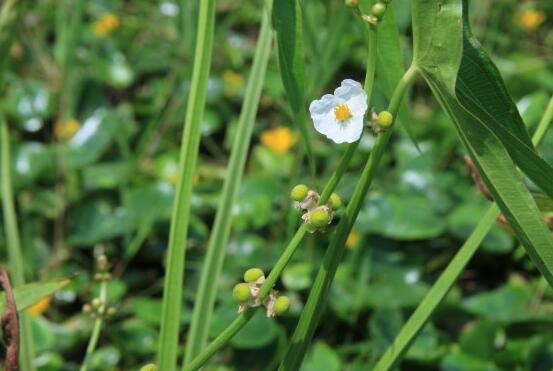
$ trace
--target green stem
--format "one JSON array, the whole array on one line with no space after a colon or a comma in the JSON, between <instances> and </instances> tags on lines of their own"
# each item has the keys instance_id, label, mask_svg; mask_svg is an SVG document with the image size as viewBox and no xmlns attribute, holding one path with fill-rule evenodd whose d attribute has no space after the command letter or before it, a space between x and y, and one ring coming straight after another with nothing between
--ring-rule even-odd
<instances>
[{"instance_id":1,"label":"green stem","mask_svg":"<svg viewBox=\"0 0 553 371\"><path fill-rule=\"evenodd\" d=\"M11 174L10 145L9 131L5 119L0 112L0 140L1 148L0 179L1 195L8 254L10 275L15 288L25 283L24 267L19 234L13 196ZM4 86L4 75L9 58L9 54L15 32L28 1L24 0L6 0L0 10L0 92ZM35 351L31 321L27 313L21 312L19 316L20 332L20 347L19 362L22 371L35 371L34 363Z\"/></svg>"},{"instance_id":2,"label":"green stem","mask_svg":"<svg viewBox=\"0 0 553 371\"><path fill-rule=\"evenodd\" d=\"M383 155L392 132L391 128L378 135L374 148L370 155L344 215L338 225L337 230L325 255L323 261L309 295L308 300L303 310L298 324L292 337L290 345L278 370L295 370L299 369L315 330L321 317L331 284L345 249L345 241L353 226L375 174L376 169ZM398 84L391 99L388 109L395 119L400 103L408 88L413 82L417 75L416 69L410 67ZM370 38L376 39L375 31L370 31Z\"/></svg>"},{"instance_id":3,"label":"green stem","mask_svg":"<svg viewBox=\"0 0 553 371\"><path fill-rule=\"evenodd\" d=\"M474 230L462 246L433 286L402 328L392 344L388 348L375 367L374 371L384 371L392 369L402 357L409 348L440 303L442 302L446 295L453 286L491 228L500 214L497 204L493 203L489 208ZM536 145L540 142L548 128L553 116L553 95L548 106L533 136L532 141Z\"/></svg>"},{"instance_id":4,"label":"green stem","mask_svg":"<svg viewBox=\"0 0 553 371\"><path fill-rule=\"evenodd\" d=\"M255 312L258 308L250 308L241 314L210 344L196 357L190 363L185 365L184 371L188 371L197 370L206 362L240 330L252 317ZM266 280L260 289L260 296L261 300L267 296L300 244L307 231L307 224L302 224L279 258ZM345 171L357 147L358 141L349 145L338 166L332 175L322 192L319 200L319 204L324 204L332 193Z\"/></svg>"},{"instance_id":5,"label":"green stem","mask_svg":"<svg viewBox=\"0 0 553 371\"><path fill-rule=\"evenodd\" d=\"M226 176L216 214L213 229L209 241L205 261L202 267L199 289L196 296L191 326L188 335L185 360L191 360L200 352L206 341L217 290L217 285L225 257L225 249L230 236L232 219L231 211L238 192L249 149L267 66L271 50L271 34L270 17L268 12L263 12L263 16L250 76L247 84L244 102L236 131L240 135L235 135ZM268 1L269 8L273 1Z\"/></svg>"},{"instance_id":6,"label":"green stem","mask_svg":"<svg viewBox=\"0 0 553 371\"><path fill-rule=\"evenodd\" d=\"M94 352L96 348L101 331L104 316L106 311L107 299L107 280L102 280L100 287L100 291L99 298L101 303L98 309L98 316L95 320L93 328L86 351L82 366L81 365L80 371L86 371L89 363Z\"/></svg>"},{"instance_id":7,"label":"green stem","mask_svg":"<svg viewBox=\"0 0 553 371\"><path fill-rule=\"evenodd\" d=\"M197 40L190 94L188 98L188 103L181 148L179 168L180 172L178 179L171 223L165 275L159 346L157 354L157 363L160 369L166 371L172 371L176 369L180 317L182 306L182 297L186 242L190 213L190 200L192 193L193 179L197 161L200 137L200 127L204 111L208 77L211 63L214 28L215 8L215 0L200 1Z\"/></svg>"},{"instance_id":8,"label":"green stem","mask_svg":"<svg viewBox=\"0 0 553 371\"><path fill-rule=\"evenodd\" d=\"M19 287L25 283L24 265L15 209L11 175L10 142L8 128L4 117L0 115L0 134L1 154L0 175L2 202L8 256L11 279L15 288ZM25 312L19 313L21 338L20 357L20 363L22 371L28 371L35 370L34 361L34 348L33 335L30 318Z\"/></svg>"},{"instance_id":9,"label":"green stem","mask_svg":"<svg viewBox=\"0 0 553 371\"><path fill-rule=\"evenodd\" d=\"M536 145L542 140L549 126L549 125L553 118L553 95L551 97L545 111L535 132L532 139L533 144Z\"/></svg>"}]
</instances>

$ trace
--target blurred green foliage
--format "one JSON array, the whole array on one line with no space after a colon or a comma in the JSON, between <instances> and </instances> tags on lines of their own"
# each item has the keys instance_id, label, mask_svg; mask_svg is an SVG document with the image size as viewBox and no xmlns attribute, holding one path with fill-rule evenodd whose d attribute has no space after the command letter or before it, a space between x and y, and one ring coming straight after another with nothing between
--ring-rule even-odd
<instances>
[{"instance_id":1,"label":"blurred green foliage","mask_svg":"<svg viewBox=\"0 0 553 371\"><path fill-rule=\"evenodd\" d=\"M80 309L93 295L94 249L105 248L115 275L108 288L109 301L119 312L107 322L92 362L93 370L134 370L151 361L155 352L161 308L162 273L177 167L179 142L189 84L194 36L195 2L186 2L183 10L175 1L86 1L82 30L77 36L69 108L60 109L60 84L64 73L56 62L56 24L60 5L54 0L40 0L27 10L12 50L1 107L11 126L14 180L27 275L35 280L75 276L72 284L57 293L44 313L33 317L39 370L76 370L80 364L93 323ZM397 132L349 241L350 250L338 272L317 338L301 370L367 370L388 345L462 242L471 232L490 203L476 190L462 159L464 153L452 126L423 85L415 86L408 121L420 148L420 153L404 131ZM407 354L402 370L550 370L553 366L552 293L509 233L496 225L458 283ZM237 314L230 291L247 267L258 266L268 272L301 220L287 198L291 186L301 182L320 188L346 149L313 134L313 149L319 174L314 185L301 151L299 132L294 131L274 54L269 65L246 172L233 213L233 234L229 244L210 335L215 337ZM216 43L194 193L188 246L183 341L230 148L247 78L263 6L261 1L222 1L217 2ZM473 2L475 31L497 64L530 131L537 124L553 89L553 4L548 0L487 2ZM308 237L283 275L278 288L292 299L289 315L272 321L258 314L205 369L272 369L286 345L329 239L327 233ZM344 77L362 81L366 51L361 25L347 12L336 54L327 66L318 65L342 5L340 1L303 0L307 87L314 84L311 98L332 90ZM351 196L363 159L372 146L372 136L366 135L337 191L345 202ZM398 1L396 11L405 61L411 57L409 6ZM377 73L377 87L373 100L376 111L385 108L386 79ZM553 133L549 132L539 148L547 161L553 163ZM266 130L286 127L284 136L267 137ZM5 238L0 238L0 258L6 260Z\"/></svg>"}]
</instances>

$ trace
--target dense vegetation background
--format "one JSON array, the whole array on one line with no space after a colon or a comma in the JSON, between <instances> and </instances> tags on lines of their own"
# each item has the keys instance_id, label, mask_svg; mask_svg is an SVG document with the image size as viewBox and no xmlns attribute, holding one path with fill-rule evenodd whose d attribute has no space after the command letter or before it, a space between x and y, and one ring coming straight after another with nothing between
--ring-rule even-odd
<instances>
[{"instance_id":1,"label":"dense vegetation background","mask_svg":"<svg viewBox=\"0 0 553 371\"><path fill-rule=\"evenodd\" d=\"M196 12L195 2L185 2L187 9L172 1L88 1L82 11L83 22L76 30L71 27L73 8L70 1L40 0L26 10L11 51L1 107L10 125L15 192L27 280L73 277L70 285L30 309L40 370L75 370L82 361L93 320L80 309L97 295L98 285L94 280L95 257L102 251L108 256L113 277L108 286L109 304L118 310L108 319L92 362L94 370L133 370L152 360L156 350L166 247L182 127L192 65ZM423 84L415 86L410 102L410 122L420 153L402 128L398 130L347 244L349 250L338 272L316 341L301 370L367 370L392 340L407 317L478 222L489 203L476 188L463 160L464 151L449 121ZM401 370L550 370L553 366L553 293L508 231L495 226L458 283L408 353ZM245 174L233 213L233 230L221 279L211 334L215 337L237 314L231 291L245 269L256 265L268 272L300 222L299 212L293 209L287 194L293 185L302 182L321 188L345 149L311 130L318 169L318 185L311 182L284 94L275 54L270 61ZM195 291L233 137L251 61L263 8L261 1L232 1L218 0L215 45L201 144L200 162L196 172L187 257L182 342L189 323ZM529 1L471 1L475 32L498 66L530 132L539 122L553 88L553 4L549 0ZM270 370L276 363L296 322L328 241L328 233L308 236L277 286L293 300L289 315L273 320L258 314L205 369ZM362 27L340 1L303 1L308 100L329 92L345 78L363 81L367 48ZM350 196L373 137L365 133L350 168L337 190L345 201ZM396 18L402 34L404 61L411 60L409 2L395 1ZM549 163L553 162L553 132L549 132L538 148ZM376 110L385 108L384 88L377 72ZM6 260L4 226L0 220L0 258ZM331 37L337 37L333 54L325 53Z\"/></svg>"}]
</instances>

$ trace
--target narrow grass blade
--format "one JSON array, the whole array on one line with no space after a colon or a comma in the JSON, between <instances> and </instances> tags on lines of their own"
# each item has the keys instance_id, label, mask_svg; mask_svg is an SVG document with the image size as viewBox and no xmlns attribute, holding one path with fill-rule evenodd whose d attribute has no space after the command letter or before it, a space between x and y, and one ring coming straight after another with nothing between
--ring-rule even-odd
<instances>
[{"instance_id":1,"label":"narrow grass blade","mask_svg":"<svg viewBox=\"0 0 553 371\"><path fill-rule=\"evenodd\" d=\"M497 205L492 205L481 219L478 225L443 272L422 301L402 328L392 344L388 348L382 357L374 368L374 371L383 371L392 369L403 356L429 319L431 315L443 300L456 281L459 276L464 269L495 222L500 213Z\"/></svg>"},{"instance_id":2,"label":"narrow grass blade","mask_svg":"<svg viewBox=\"0 0 553 371\"><path fill-rule=\"evenodd\" d=\"M0 142L1 150L0 177L1 195L6 237L10 276L14 287L19 287L25 283L24 265L19 234L13 196L11 174L10 144L8 128L4 117L0 114ZM33 335L29 316L25 313L20 313L20 320L21 345L20 350L20 366L23 371L34 370L34 348Z\"/></svg>"},{"instance_id":3,"label":"narrow grass blade","mask_svg":"<svg viewBox=\"0 0 553 371\"><path fill-rule=\"evenodd\" d=\"M294 121L299 129L308 159L312 175L315 176L315 165L313 153L310 141L310 137L305 117L304 98L304 54L303 41L302 18L301 8L298 0L278 0L273 3L272 18L273 25L276 35L276 39L281 77L289 100Z\"/></svg>"},{"instance_id":4,"label":"narrow grass blade","mask_svg":"<svg viewBox=\"0 0 553 371\"><path fill-rule=\"evenodd\" d=\"M172 214L165 274L159 345L157 356L157 363L160 369L166 371L172 371L176 369L180 317L182 306L183 275L184 271L186 241L190 214L190 200L192 192L193 179L197 161L200 137L200 128L205 107L207 84L211 62L214 29L215 7L215 0L205 0L200 3L196 47L191 86L186 115L182 140L179 167L179 174Z\"/></svg>"},{"instance_id":5,"label":"narrow grass blade","mask_svg":"<svg viewBox=\"0 0 553 371\"><path fill-rule=\"evenodd\" d=\"M206 341L216 295L217 285L225 257L225 248L228 242L231 229L232 219L231 211L238 191L245 165L254 125L271 49L270 19L268 13L264 12L256 50L251 71L246 89L244 101L237 128L239 134L235 136L221 195L207 249L207 254L202 269L199 289L196 296L194 310L190 330L188 335L185 360L191 360L200 352Z\"/></svg>"}]
</instances>

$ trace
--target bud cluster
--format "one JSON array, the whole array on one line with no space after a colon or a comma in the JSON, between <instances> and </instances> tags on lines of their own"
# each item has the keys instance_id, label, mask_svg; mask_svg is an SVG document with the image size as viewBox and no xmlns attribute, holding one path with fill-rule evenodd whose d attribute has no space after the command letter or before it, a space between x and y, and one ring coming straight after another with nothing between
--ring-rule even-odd
<instances>
[{"instance_id":1,"label":"bud cluster","mask_svg":"<svg viewBox=\"0 0 553 371\"><path fill-rule=\"evenodd\" d=\"M342 203L340 197L334 192L329 198L327 204L323 205L318 205L320 196L316 191L309 189L305 184L297 184L292 190L290 196L293 201L295 201L295 208L305 210L307 211L302 215L302 219L308 226L311 233L315 232L317 230L321 230L331 223L334 215L333 211L339 208Z\"/></svg>"},{"instance_id":2,"label":"bud cluster","mask_svg":"<svg viewBox=\"0 0 553 371\"><path fill-rule=\"evenodd\" d=\"M94 319L96 319L105 316L112 316L117 313L117 309L111 306L107 308L105 301L99 297L94 297L91 302L83 305L82 309L83 313L90 315ZM105 285L112 277L111 273L108 272L110 265L107 256L104 254L102 254L97 257L96 262L96 272L94 275L94 279L98 281Z\"/></svg>"},{"instance_id":3,"label":"bud cluster","mask_svg":"<svg viewBox=\"0 0 553 371\"><path fill-rule=\"evenodd\" d=\"M376 26L380 23L385 13L387 8L387 4L391 3L391 0L383 0L379 1L372 5L371 9L369 14L365 14L360 11L358 0L344 0L346 6L352 8L354 12L358 15L365 21Z\"/></svg>"},{"instance_id":4,"label":"bud cluster","mask_svg":"<svg viewBox=\"0 0 553 371\"><path fill-rule=\"evenodd\" d=\"M244 282L236 284L233 289L233 296L240 304L238 310L240 314L249 307L265 306L267 317L273 317L276 315L282 315L286 313L289 307L289 299L285 296L278 296L276 291L272 289L267 297L262 300L260 297L260 289L266 279L262 270L258 268L249 268L244 274Z\"/></svg>"}]
</instances>

